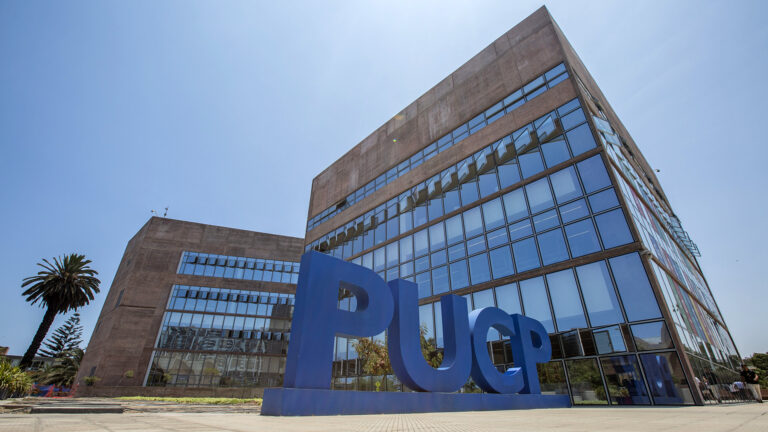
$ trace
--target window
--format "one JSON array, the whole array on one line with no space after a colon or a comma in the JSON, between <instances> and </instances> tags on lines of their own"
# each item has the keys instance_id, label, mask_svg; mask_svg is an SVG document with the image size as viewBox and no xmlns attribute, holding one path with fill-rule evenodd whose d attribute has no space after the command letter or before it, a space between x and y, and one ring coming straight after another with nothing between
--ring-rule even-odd
<instances>
[{"instance_id":1,"label":"window","mask_svg":"<svg viewBox=\"0 0 768 432\"><path fill-rule=\"evenodd\" d=\"M552 167L569 159L570 157L565 139L561 136L559 136L548 142L541 144L541 149L546 163L548 167Z\"/></svg>"},{"instance_id":2,"label":"window","mask_svg":"<svg viewBox=\"0 0 768 432\"><path fill-rule=\"evenodd\" d=\"M463 240L463 228L462 224L461 215L457 215L445 221L445 225L447 234L447 244L451 245L460 241Z\"/></svg>"},{"instance_id":3,"label":"window","mask_svg":"<svg viewBox=\"0 0 768 432\"><path fill-rule=\"evenodd\" d=\"M486 230L488 231L501 226L505 223L501 200L497 198L482 205L483 216Z\"/></svg>"},{"instance_id":4,"label":"window","mask_svg":"<svg viewBox=\"0 0 768 432\"><path fill-rule=\"evenodd\" d=\"M619 326L604 327L606 328L597 329L593 331L593 338L596 348L598 354L610 354L616 352L621 352L626 351L626 347L624 341L621 330Z\"/></svg>"},{"instance_id":5,"label":"window","mask_svg":"<svg viewBox=\"0 0 768 432\"><path fill-rule=\"evenodd\" d=\"M582 199L582 200L575 201L564 205L559 208L561 218L564 224L587 216L590 214L587 208L586 202Z\"/></svg>"},{"instance_id":6,"label":"window","mask_svg":"<svg viewBox=\"0 0 768 432\"><path fill-rule=\"evenodd\" d=\"M399 242L400 256L400 261L407 261L413 259L413 240L412 236L402 238Z\"/></svg>"},{"instance_id":7,"label":"window","mask_svg":"<svg viewBox=\"0 0 768 432\"><path fill-rule=\"evenodd\" d=\"M533 217L534 226L536 231L539 232L544 231L551 228L560 225L556 210L551 210L544 213L542 213Z\"/></svg>"},{"instance_id":8,"label":"window","mask_svg":"<svg viewBox=\"0 0 768 432\"><path fill-rule=\"evenodd\" d=\"M577 176L573 166L567 168L552 174L550 178L557 202L562 203L581 196L582 194Z\"/></svg>"},{"instance_id":9,"label":"window","mask_svg":"<svg viewBox=\"0 0 768 432\"><path fill-rule=\"evenodd\" d=\"M538 236L537 237L543 265L548 265L557 262L563 261L568 259L568 254L561 228L546 232Z\"/></svg>"},{"instance_id":10,"label":"window","mask_svg":"<svg viewBox=\"0 0 768 432\"><path fill-rule=\"evenodd\" d=\"M566 362L573 400L575 405L585 404L589 405L600 404L608 404L600 371L598 367L596 359L581 359L579 360L570 360Z\"/></svg>"},{"instance_id":11,"label":"window","mask_svg":"<svg viewBox=\"0 0 768 432\"><path fill-rule=\"evenodd\" d=\"M428 252L428 237L427 230L425 229L414 234L414 246L415 256L418 257L424 255Z\"/></svg>"},{"instance_id":12,"label":"window","mask_svg":"<svg viewBox=\"0 0 768 432\"><path fill-rule=\"evenodd\" d=\"M571 269L567 269L559 272L548 274L546 278L549 289L557 325L560 332L574 328L580 328L587 327L577 286Z\"/></svg>"},{"instance_id":13,"label":"window","mask_svg":"<svg viewBox=\"0 0 768 432\"><path fill-rule=\"evenodd\" d=\"M600 261L582 266L576 268L577 274L590 322L592 326L600 326L613 324L623 322L623 318L619 308L617 299L611 282L607 267L604 261Z\"/></svg>"},{"instance_id":14,"label":"window","mask_svg":"<svg viewBox=\"0 0 768 432\"><path fill-rule=\"evenodd\" d=\"M580 109L578 109L566 115L561 118L564 130L568 130L581 123L586 121L583 111Z\"/></svg>"},{"instance_id":15,"label":"window","mask_svg":"<svg viewBox=\"0 0 768 432\"><path fill-rule=\"evenodd\" d=\"M434 344L435 342L434 337L435 339L433 316L433 304L432 303L419 306L419 314L420 326L426 327L427 331L425 337L428 340L426 341Z\"/></svg>"},{"instance_id":16,"label":"window","mask_svg":"<svg viewBox=\"0 0 768 432\"><path fill-rule=\"evenodd\" d=\"M481 197L485 197L499 190L499 188L495 171L490 172L479 176L478 181L479 181L480 195Z\"/></svg>"},{"instance_id":17,"label":"window","mask_svg":"<svg viewBox=\"0 0 768 432\"><path fill-rule=\"evenodd\" d=\"M689 385L686 379L677 354L673 352L665 353L641 354L640 357L654 402L658 405L669 405L694 404Z\"/></svg>"},{"instance_id":18,"label":"window","mask_svg":"<svg viewBox=\"0 0 768 432\"><path fill-rule=\"evenodd\" d=\"M502 189L512 185L520 181L521 177L519 171L518 164L516 160L514 160L498 166L498 174Z\"/></svg>"},{"instance_id":19,"label":"window","mask_svg":"<svg viewBox=\"0 0 768 432\"><path fill-rule=\"evenodd\" d=\"M507 229L502 227L498 229L487 234L488 247L491 248L495 247L499 245L504 244L508 242Z\"/></svg>"},{"instance_id":20,"label":"window","mask_svg":"<svg viewBox=\"0 0 768 432\"><path fill-rule=\"evenodd\" d=\"M609 189L590 196L589 199L590 206L593 212L598 213L602 211L619 205L617 197L613 189Z\"/></svg>"},{"instance_id":21,"label":"window","mask_svg":"<svg viewBox=\"0 0 768 432\"><path fill-rule=\"evenodd\" d=\"M517 189L503 196L504 205L507 215L508 221L513 222L529 215L523 189Z\"/></svg>"},{"instance_id":22,"label":"window","mask_svg":"<svg viewBox=\"0 0 768 432\"><path fill-rule=\"evenodd\" d=\"M555 332L543 277L534 278L522 281L519 284L524 306L525 315L540 321L548 332L551 333Z\"/></svg>"},{"instance_id":23,"label":"window","mask_svg":"<svg viewBox=\"0 0 768 432\"><path fill-rule=\"evenodd\" d=\"M640 324L635 324L630 327L636 347L638 351L643 351L667 349L673 348L673 341L663 321Z\"/></svg>"},{"instance_id":24,"label":"window","mask_svg":"<svg viewBox=\"0 0 768 432\"><path fill-rule=\"evenodd\" d=\"M433 251L445 247L445 236L442 222L436 224L429 227L430 246L430 250Z\"/></svg>"},{"instance_id":25,"label":"window","mask_svg":"<svg viewBox=\"0 0 768 432\"><path fill-rule=\"evenodd\" d=\"M526 194L527 194L530 207L532 213L537 213L553 206L554 204L548 182L546 178L541 179L536 181L525 186Z\"/></svg>"},{"instance_id":26,"label":"window","mask_svg":"<svg viewBox=\"0 0 768 432\"><path fill-rule=\"evenodd\" d=\"M596 216L595 221L597 224L601 239L605 249L607 249L632 242L633 240L622 211L620 208L612 211Z\"/></svg>"},{"instance_id":27,"label":"window","mask_svg":"<svg viewBox=\"0 0 768 432\"><path fill-rule=\"evenodd\" d=\"M529 239L522 240L513 244L513 253L518 273L537 268L540 266L538 255L536 248L535 242L533 238L527 238Z\"/></svg>"},{"instance_id":28,"label":"window","mask_svg":"<svg viewBox=\"0 0 768 432\"><path fill-rule=\"evenodd\" d=\"M645 387L644 380L635 356L615 356L601 359L601 363L605 376L607 386L612 404L625 405L650 404L650 400Z\"/></svg>"},{"instance_id":29,"label":"window","mask_svg":"<svg viewBox=\"0 0 768 432\"><path fill-rule=\"evenodd\" d=\"M510 283L512 284L503 285L495 288L498 307L503 310L508 314L521 314L522 310L520 306L520 302L516 283Z\"/></svg>"},{"instance_id":30,"label":"window","mask_svg":"<svg viewBox=\"0 0 768 432\"><path fill-rule=\"evenodd\" d=\"M514 270L512 259L510 252L509 246L505 246L489 251L493 276L496 279L513 274Z\"/></svg>"},{"instance_id":31,"label":"window","mask_svg":"<svg viewBox=\"0 0 768 432\"><path fill-rule=\"evenodd\" d=\"M473 285L485 282L490 280L490 274L488 265L487 254L483 253L472 257L469 260L471 281Z\"/></svg>"},{"instance_id":32,"label":"window","mask_svg":"<svg viewBox=\"0 0 768 432\"><path fill-rule=\"evenodd\" d=\"M590 193L611 185L611 182L600 155L598 155L577 163L577 167L586 192Z\"/></svg>"},{"instance_id":33,"label":"window","mask_svg":"<svg viewBox=\"0 0 768 432\"><path fill-rule=\"evenodd\" d=\"M466 237L472 237L482 233L483 229L481 214L478 206L463 213L464 222Z\"/></svg>"},{"instance_id":34,"label":"window","mask_svg":"<svg viewBox=\"0 0 768 432\"><path fill-rule=\"evenodd\" d=\"M566 136L572 152L574 156L581 154L595 147L595 142L590 129L586 123L578 127L567 132Z\"/></svg>"},{"instance_id":35,"label":"window","mask_svg":"<svg viewBox=\"0 0 768 432\"><path fill-rule=\"evenodd\" d=\"M528 219L512 224L509 228L510 240L514 241L515 240L531 235L533 233L530 220Z\"/></svg>"},{"instance_id":36,"label":"window","mask_svg":"<svg viewBox=\"0 0 768 432\"><path fill-rule=\"evenodd\" d=\"M398 252L398 242L391 242L386 247L386 268L392 267L398 265L399 261Z\"/></svg>"},{"instance_id":37,"label":"window","mask_svg":"<svg viewBox=\"0 0 768 432\"><path fill-rule=\"evenodd\" d=\"M435 295L444 293L450 291L449 283L448 270L446 266L442 266L433 269L432 272L433 294Z\"/></svg>"},{"instance_id":38,"label":"window","mask_svg":"<svg viewBox=\"0 0 768 432\"><path fill-rule=\"evenodd\" d=\"M630 321L642 320L656 318L661 316L656 300L639 256L636 252L631 254L625 255L609 259L612 271L627 314L627 319Z\"/></svg>"},{"instance_id":39,"label":"window","mask_svg":"<svg viewBox=\"0 0 768 432\"><path fill-rule=\"evenodd\" d=\"M463 288L469 286L469 276L467 270L467 264L466 260L460 260L449 265L451 285L452 289L455 290Z\"/></svg>"},{"instance_id":40,"label":"window","mask_svg":"<svg viewBox=\"0 0 768 432\"><path fill-rule=\"evenodd\" d=\"M576 257L599 251L600 247L591 219L587 219L565 226L566 233L572 256Z\"/></svg>"},{"instance_id":41,"label":"window","mask_svg":"<svg viewBox=\"0 0 768 432\"><path fill-rule=\"evenodd\" d=\"M429 297L431 294L430 272L426 272L415 275L415 282L418 286L418 297L421 298Z\"/></svg>"}]
</instances>

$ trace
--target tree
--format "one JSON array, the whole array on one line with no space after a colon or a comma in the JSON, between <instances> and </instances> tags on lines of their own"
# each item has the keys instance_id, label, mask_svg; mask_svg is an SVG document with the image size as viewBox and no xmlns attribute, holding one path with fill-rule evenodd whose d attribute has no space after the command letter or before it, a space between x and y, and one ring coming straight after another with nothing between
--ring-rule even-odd
<instances>
[{"instance_id":1,"label":"tree","mask_svg":"<svg viewBox=\"0 0 768 432\"><path fill-rule=\"evenodd\" d=\"M363 373L373 376L378 376L391 374L392 370L387 348L383 342L367 338L360 338L352 345L356 351L361 362L361 366ZM420 341L422 353L424 358L432 367L437 368L441 365L443 358L443 354L442 350L438 348L434 338L426 338L428 329L424 326L420 326ZM378 381L376 387L378 392L380 384Z\"/></svg>"},{"instance_id":2,"label":"tree","mask_svg":"<svg viewBox=\"0 0 768 432\"><path fill-rule=\"evenodd\" d=\"M76 312L60 327L52 335L44 344L45 348L40 349L40 356L44 357L59 358L64 352L73 350L80 347L82 332L82 327L80 324L80 315Z\"/></svg>"},{"instance_id":3,"label":"tree","mask_svg":"<svg viewBox=\"0 0 768 432\"><path fill-rule=\"evenodd\" d=\"M34 376L39 383L57 385L55 386L71 387L73 384L81 363L84 353L82 349L78 348L75 348L62 352L57 358L56 362L51 366L37 372Z\"/></svg>"},{"instance_id":4,"label":"tree","mask_svg":"<svg viewBox=\"0 0 768 432\"><path fill-rule=\"evenodd\" d=\"M60 313L65 313L88 304L99 291L100 280L95 277L98 273L88 266L91 262L82 255L73 253L60 258L54 258L54 264L45 259L37 265L43 268L37 275L25 278L22 284L22 288L27 288L22 294L30 304L40 303L46 310L42 321L28 349L22 359L19 366L23 369L30 366L56 315Z\"/></svg>"},{"instance_id":5,"label":"tree","mask_svg":"<svg viewBox=\"0 0 768 432\"><path fill-rule=\"evenodd\" d=\"M755 373L759 376L758 380L761 386L768 387L768 353L763 354L759 353L754 353L752 357L744 360L745 364L753 366Z\"/></svg>"}]
</instances>

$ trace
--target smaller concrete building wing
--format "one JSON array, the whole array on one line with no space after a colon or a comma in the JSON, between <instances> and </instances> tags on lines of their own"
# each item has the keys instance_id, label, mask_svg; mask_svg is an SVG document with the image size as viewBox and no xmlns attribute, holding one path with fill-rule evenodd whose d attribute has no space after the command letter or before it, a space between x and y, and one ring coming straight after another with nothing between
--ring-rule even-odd
<instances>
[{"instance_id":1,"label":"smaller concrete building wing","mask_svg":"<svg viewBox=\"0 0 768 432\"><path fill-rule=\"evenodd\" d=\"M176 394L257 395L262 387L280 385L290 331L290 323L303 239L154 217L152 217L129 242L106 299L83 360L78 377L79 395Z\"/></svg>"}]
</instances>

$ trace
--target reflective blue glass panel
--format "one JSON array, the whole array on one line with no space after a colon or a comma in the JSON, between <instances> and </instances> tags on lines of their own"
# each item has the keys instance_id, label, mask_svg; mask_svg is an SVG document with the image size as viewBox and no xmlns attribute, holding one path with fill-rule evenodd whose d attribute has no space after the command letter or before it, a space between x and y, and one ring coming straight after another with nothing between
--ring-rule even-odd
<instances>
[{"instance_id":1,"label":"reflective blue glass panel","mask_svg":"<svg viewBox=\"0 0 768 432\"><path fill-rule=\"evenodd\" d=\"M661 316L657 303L638 253L634 253L608 259L629 321L642 320L656 318Z\"/></svg>"},{"instance_id":2,"label":"reflective blue glass panel","mask_svg":"<svg viewBox=\"0 0 768 432\"><path fill-rule=\"evenodd\" d=\"M610 277L607 266L603 260L582 266L576 268L578 278L588 315L592 326L600 326L614 324L623 322L623 318Z\"/></svg>"},{"instance_id":3,"label":"reflective blue glass panel","mask_svg":"<svg viewBox=\"0 0 768 432\"><path fill-rule=\"evenodd\" d=\"M525 280L519 283L525 314L527 316L536 319L542 323L549 333L555 332L546 290L544 283L543 276L531 279Z\"/></svg>"},{"instance_id":4,"label":"reflective blue glass panel","mask_svg":"<svg viewBox=\"0 0 768 432\"><path fill-rule=\"evenodd\" d=\"M559 331L565 331L574 328L582 328L587 327L579 293L572 270L569 269L546 275L547 284L549 289L557 325Z\"/></svg>"}]
</instances>

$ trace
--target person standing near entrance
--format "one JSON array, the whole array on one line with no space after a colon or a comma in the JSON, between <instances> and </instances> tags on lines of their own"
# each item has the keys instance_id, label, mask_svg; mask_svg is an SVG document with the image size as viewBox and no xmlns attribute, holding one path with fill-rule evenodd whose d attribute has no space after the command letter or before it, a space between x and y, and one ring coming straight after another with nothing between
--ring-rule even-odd
<instances>
[{"instance_id":1,"label":"person standing near entrance","mask_svg":"<svg viewBox=\"0 0 768 432\"><path fill-rule=\"evenodd\" d=\"M748 368L746 364L742 364L741 376L749 390L751 391L756 401L763 403L762 398L760 386L758 381L759 377L756 373Z\"/></svg>"}]
</instances>

